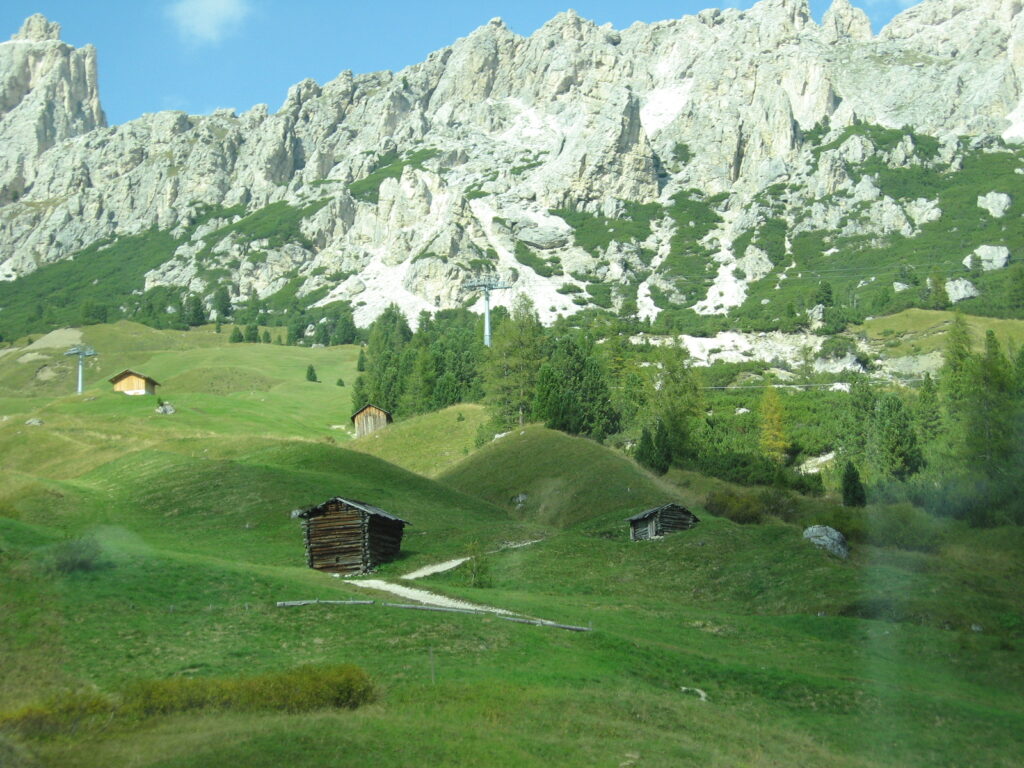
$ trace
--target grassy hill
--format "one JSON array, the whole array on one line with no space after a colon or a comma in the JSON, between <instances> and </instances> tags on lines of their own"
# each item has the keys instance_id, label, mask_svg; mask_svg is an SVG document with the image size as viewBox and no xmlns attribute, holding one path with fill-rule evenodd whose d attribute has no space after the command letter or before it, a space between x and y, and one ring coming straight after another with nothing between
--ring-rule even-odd
<instances>
[{"instance_id":1,"label":"grassy hill","mask_svg":"<svg viewBox=\"0 0 1024 768\"><path fill-rule=\"evenodd\" d=\"M468 403L398 421L388 428L352 441L346 447L352 450L370 454L427 477L435 477L458 463L474 449L474 442L478 429L489 418L486 410L482 405Z\"/></svg>"},{"instance_id":2,"label":"grassy hill","mask_svg":"<svg viewBox=\"0 0 1024 768\"><path fill-rule=\"evenodd\" d=\"M512 510L517 517L550 526L564 527L611 512L622 517L676 499L680 490L660 481L630 460L590 440L574 437L538 426L528 426L493 441L438 477L446 485Z\"/></svg>"},{"instance_id":3,"label":"grassy hill","mask_svg":"<svg viewBox=\"0 0 1024 768\"><path fill-rule=\"evenodd\" d=\"M1021 530L952 528L932 554L859 545L849 561L838 561L802 541L799 528L778 522L746 527L708 514L698 505L712 481L679 470L657 479L609 448L531 425L472 451L480 408L466 405L395 424L377 438L350 440L346 430L349 392L332 381L354 379L356 348L313 349L229 343L211 331L163 332L120 323L84 329L104 372L134 366L159 379L177 414L157 416L154 398L113 395L94 366L83 397L72 394L62 346L20 350L0 356L0 494L0 717L97 695L120 699L135 681L233 680L310 665L358 664L372 676L377 700L354 710L252 712L227 708L113 717L81 710L55 731L0 728L0 764L9 766L204 766L229 761L248 766L354 765L372 754L375 765L595 766L645 765L1016 766L1023 760L1024 690ZM369 593L304 566L300 528L288 511L337 494L368 500L411 521L400 559L379 569L381 579L512 540L543 538L537 544L484 555L483 577L470 587L464 567L424 580L434 591L594 630L573 633L466 614L404 610L374 605L275 607L281 599L365 599ZM629 543L623 517L673 498L693 506L703 521L694 530L645 543ZM70 550L96 542L88 568L60 569ZM310 362L327 384L304 381ZM44 364L58 371L51 379L36 376Z\"/></svg>"}]
</instances>

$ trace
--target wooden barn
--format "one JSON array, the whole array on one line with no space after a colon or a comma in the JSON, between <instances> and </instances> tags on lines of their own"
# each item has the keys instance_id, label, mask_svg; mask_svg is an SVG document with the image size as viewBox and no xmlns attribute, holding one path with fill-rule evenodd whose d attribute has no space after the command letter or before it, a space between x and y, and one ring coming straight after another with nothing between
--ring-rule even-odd
<instances>
[{"instance_id":1,"label":"wooden barn","mask_svg":"<svg viewBox=\"0 0 1024 768\"><path fill-rule=\"evenodd\" d=\"M350 417L355 426L357 438L374 432L385 427L393 421L392 416L390 412L371 404L367 404Z\"/></svg>"},{"instance_id":2,"label":"wooden barn","mask_svg":"<svg viewBox=\"0 0 1024 768\"><path fill-rule=\"evenodd\" d=\"M393 559L399 552L404 529L409 523L378 508L360 501L335 497L317 505L293 511L291 517L302 519L307 563L313 569L336 573L366 573L378 564Z\"/></svg>"},{"instance_id":3,"label":"wooden barn","mask_svg":"<svg viewBox=\"0 0 1024 768\"><path fill-rule=\"evenodd\" d=\"M114 385L114 391L123 393L127 395L154 395L159 383L150 377L132 370L126 369L108 380Z\"/></svg>"},{"instance_id":4,"label":"wooden barn","mask_svg":"<svg viewBox=\"0 0 1024 768\"><path fill-rule=\"evenodd\" d=\"M646 540L678 531L690 529L700 521L690 510L678 504L670 503L662 506L644 511L627 519L630 525L630 532L631 540L636 541Z\"/></svg>"}]
</instances>

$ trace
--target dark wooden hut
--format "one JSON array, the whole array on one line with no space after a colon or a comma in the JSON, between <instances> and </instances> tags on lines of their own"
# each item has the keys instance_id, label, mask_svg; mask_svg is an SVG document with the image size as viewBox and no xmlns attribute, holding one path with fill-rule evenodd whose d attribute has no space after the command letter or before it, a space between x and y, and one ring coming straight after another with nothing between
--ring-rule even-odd
<instances>
[{"instance_id":1,"label":"dark wooden hut","mask_svg":"<svg viewBox=\"0 0 1024 768\"><path fill-rule=\"evenodd\" d=\"M361 437L376 431L385 427L392 422L392 417L391 412L370 404L364 406L350 417L356 428L356 436Z\"/></svg>"},{"instance_id":2,"label":"dark wooden hut","mask_svg":"<svg viewBox=\"0 0 1024 768\"><path fill-rule=\"evenodd\" d=\"M700 521L690 510L678 504L670 503L662 506L644 511L627 519L630 525L631 540L635 541L646 540L678 531L690 529Z\"/></svg>"},{"instance_id":3,"label":"dark wooden hut","mask_svg":"<svg viewBox=\"0 0 1024 768\"><path fill-rule=\"evenodd\" d=\"M399 552L405 525L409 523L378 508L360 501L334 497L321 504L293 511L292 517L302 519L307 563L311 568L336 573L362 573L370 571L375 565L393 559Z\"/></svg>"}]
</instances>

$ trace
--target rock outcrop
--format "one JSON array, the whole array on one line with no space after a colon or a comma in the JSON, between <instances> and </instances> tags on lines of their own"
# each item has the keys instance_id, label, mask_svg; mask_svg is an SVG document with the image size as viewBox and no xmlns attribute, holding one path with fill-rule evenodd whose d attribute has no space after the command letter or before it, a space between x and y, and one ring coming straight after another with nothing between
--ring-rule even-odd
<instances>
[{"instance_id":1,"label":"rock outcrop","mask_svg":"<svg viewBox=\"0 0 1024 768\"><path fill-rule=\"evenodd\" d=\"M746 301L752 282L785 278L785 253L769 254L759 242L735 254L731 244L776 214L760 200L769 189L786 188L778 200L792 234L826 228L850 237L913 236L943 213L935 199L900 200L883 192L871 175L853 178L849 168L868 162L899 168L958 163L959 136L1024 138L1024 17L1018 0L927 0L903 13L875 37L864 12L837 0L817 25L805 0L763 0L747 11L718 10L618 31L566 11L525 39L496 19L400 73L343 74L325 85L307 80L292 86L276 113L261 104L240 115L223 109L203 117L166 111L107 127L96 87L96 54L90 46L77 50L59 40L59 26L35 15L0 51L0 277L9 281L78 252L97 240L163 229L182 239L173 256L148 274L145 287L175 284L209 297L221 279L239 295L268 295L302 277L299 295L352 301L362 323L396 300L408 314L465 304L461 285L476 269L493 269L518 291L532 294L543 318L576 311L589 281L631 286L641 313L656 314L658 292L707 313L725 313ZM646 241L623 239L585 248L555 210L570 209L599 221L628 215L627 203L671 202L675 194L694 188L707 197L727 193L716 205L720 221L698 237L709 264L706 282L686 286L659 268L670 256L672 235L689 221L656 220ZM925 156L910 136L883 150L849 127L866 123L911 129L940 139L940 157ZM243 216L268 210L297 217L288 242L276 242ZM978 202L995 216L1002 198ZM495 295L496 303L511 303L514 290ZM614 293L615 307L628 299L627 292Z\"/></svg>"}]
</instances>

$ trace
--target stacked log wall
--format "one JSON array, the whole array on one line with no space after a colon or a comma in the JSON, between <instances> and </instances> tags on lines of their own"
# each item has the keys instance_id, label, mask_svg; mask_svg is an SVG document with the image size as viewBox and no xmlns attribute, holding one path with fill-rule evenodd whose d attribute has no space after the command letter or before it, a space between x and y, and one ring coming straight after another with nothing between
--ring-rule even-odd
<instances>
[{"instance_id":1,"label":"stacked log wall","mask_svg":"<svg viewBox=\"0 0 1024 768\"><path fill-rule=\"evenodd\" d=\"M656 515L658 519L657 524L658 535L664 535L669 533L691 529L698 521L696 517L690 512L684 508L672 506L659 511Z\"/></svg>"}]
</instances>

